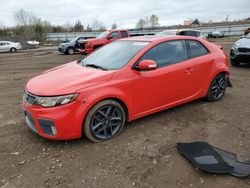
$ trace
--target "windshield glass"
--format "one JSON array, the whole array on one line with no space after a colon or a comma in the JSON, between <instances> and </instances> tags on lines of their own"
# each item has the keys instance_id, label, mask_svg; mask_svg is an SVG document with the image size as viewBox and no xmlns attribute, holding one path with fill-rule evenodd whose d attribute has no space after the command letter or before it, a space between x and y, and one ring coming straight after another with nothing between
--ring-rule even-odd
<instances>
[{"instance_id":1,"label":"windshield glass","mask_svg":"<svg viewBox=\"0 0 250 188\"><path fill-rule=\"evenodd\" d=\"M103 32L96 37L97 38L101 39L99 38L105 38L109 33L110 32L107 31Z\"/></svg>"},{"instance_id":2,"label":"windshield glass","mask_svg":"<svg viewBox=\"0 0 250 188\"><path fill-rule=\"evenodd\" d=\"M149 42L128 41L127 41L117 41L103 47L88 56L84 59L79 62L84 66L93 65L94 65L102 68L108 70L117 69L121 68L127 64L136 54L146 46Z\"/></svg>"},{"instance_id":3,"label":"windshield glass","mask_svg":"<svg viewBox=\"0 0 250 188\"><path fill-rule=\"evenodd\" d=\"M250 39L250 33L248 33L245 37L245 38Z\"/></svg>"},{"instance_id":4,"label":"windshield glass","mask_svg":"<svg viewBox=\"0 0 250 188\"><path fill-rule=\"evenodd\" d=\"M70 41L70 43L74 43L78 38L78 37L74 38Z\"/></svg>"}]
</instances>

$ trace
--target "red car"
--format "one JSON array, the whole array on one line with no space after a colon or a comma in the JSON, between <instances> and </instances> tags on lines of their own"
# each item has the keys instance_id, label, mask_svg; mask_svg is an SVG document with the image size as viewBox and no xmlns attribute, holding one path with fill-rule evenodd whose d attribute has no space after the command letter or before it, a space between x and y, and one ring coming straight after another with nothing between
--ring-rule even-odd
<instances>
[{"instance_id":1,"label":"red car","mask_svg":"<svg viewBox=\"0 0 250 188\"><path fill-rule=\"evenodd\" d=\"M80 47L78 50L80 53L85 55L90 53L103 46L120 39L130 37L128 30L120 29L115 29L117 30L112 30L103 32L95 38L91 39L83 40L79 40L78 45Z\"/></svg>"},{"instance_id":2,"label":"red car","mask_svg":"<svg viewBox=\"0 0 250 188\"><path fill-rule=\"evenodd\" d=\"M65 64L47 71L29 80L26 85L22 105L24 109L26 123L33 131L46 138L59 140L80 138L83 134L89 139L94 142L104 141L118 135L123 129L125 122L129 121L185 103L201 98L205 98L210 101L217 101L222 98L229 83L229 72L228 59L224 52L217 46L202 39L196 37L180 36L171 36L167 37L154 36L150 37L140 37L128 38L117 41L107 45L91 54L84 59Z\"/></svg>"}]
</instances>

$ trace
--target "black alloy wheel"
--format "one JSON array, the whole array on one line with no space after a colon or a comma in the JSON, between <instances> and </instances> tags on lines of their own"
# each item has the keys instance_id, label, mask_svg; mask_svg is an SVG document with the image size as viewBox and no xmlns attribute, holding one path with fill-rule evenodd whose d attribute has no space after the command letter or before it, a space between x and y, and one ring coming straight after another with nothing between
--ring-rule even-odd
<instances>
[{"instance_id":1,"label":"black alloy wheel","mask_svg":"<svg viewBox=\"0 0 250 188\"><path fill-rule=\"evenodd\" d=\"M92 141L94 142L98 142L108 140L118 135L122 130L124 126L125 122L125 113L123 108L118 102L111 100L106 100L99 103L92 108L88 114L85 121L84 131L87 138Z\"/></svg>"},{"instance_id":2,"label":"black alloy wheel","mask_svg":"<svg viewBox=\"0 0 250 188\"><path fill-rule=\"evenodd\" d=\"M213 80L209 88L206 98L207 99L210 101L217 101L221 99L224 95L226 90L227 84L227 79L225 74L220 74L216 76Z\"/></svg>"}]
</instances>

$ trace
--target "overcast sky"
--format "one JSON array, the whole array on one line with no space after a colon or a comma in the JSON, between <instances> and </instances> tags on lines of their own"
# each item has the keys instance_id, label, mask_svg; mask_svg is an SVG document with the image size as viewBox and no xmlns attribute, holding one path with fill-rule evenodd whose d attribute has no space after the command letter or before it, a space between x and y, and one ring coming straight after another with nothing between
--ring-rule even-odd
<instances>
[{"instance_id":1,"label":"overcast sky","mask_svg":"<svg viewBox=\"0 0 250 188\"><path fill-rule=\"evenodd\" d=\"M27 11L32 11L36 16L49 21L53 24L63 25L67 23L73 23L79 19L84 25L91 24L94 19L100 20L102 22L109 28L113 22L118 23L118 27L130 28L134 28L139 18L144 18L152 14L156 14L159 18L160 25L165 25L182 24L184 19L192 18L193 19L197 18L201 21L218 20L225 20L227 14L229 16L229 20L239 19L247 17L250 17L250 0L167 0L108 0L62 0L58 1L52 0L0 0L0 26L11 26L15 25L15 21L13 17L13 12L21 8Z\"/></svg>"}]
</instances>

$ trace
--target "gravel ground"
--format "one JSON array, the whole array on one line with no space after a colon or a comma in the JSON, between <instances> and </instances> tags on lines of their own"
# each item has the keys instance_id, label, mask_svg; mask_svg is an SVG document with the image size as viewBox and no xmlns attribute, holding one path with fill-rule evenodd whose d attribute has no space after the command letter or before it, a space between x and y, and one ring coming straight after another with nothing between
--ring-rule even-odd
<instances>
[{"instance_id":1,"label":"gravel ground","mask_svg":"<svg viewBox=\"0 0 250 188\"><path fill-rule=\"evenodd\" d=\"M250 178L239 179L228 175L218 175L208 174L197 170L177 152L175 146L177 142L206 141L214 145L239 154L244 159L250 159L250 65L244 65L238 68L231 67L231 80L234 88L228 88L225 97L220 102L212 103L199 100L128 123L123 132L119 137L103 143L93 144L84 138L71 141L50 141L39 137L31 132L25 124L20 103L25 82L32 77L45 70L80 58L80 54L71 56L61 55L54 49L38 51L25 51L14 54L4 53L0 54L0 170L0 187L23 187L27 188L32 187L125 187L221 187L250 187ZM219 42L228 53L233 42Z\"/></svg>"}]
</instances>

